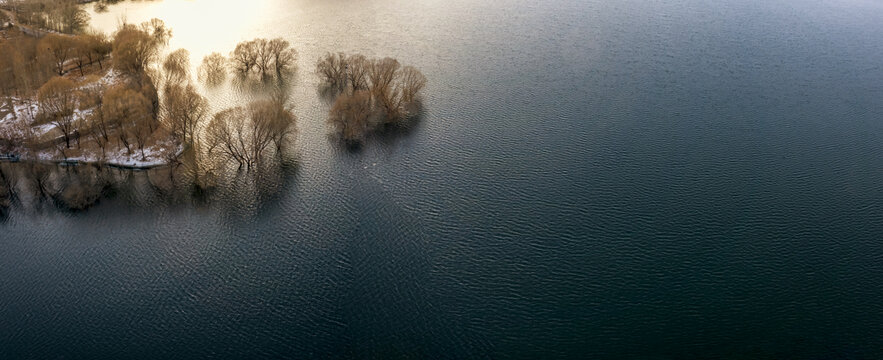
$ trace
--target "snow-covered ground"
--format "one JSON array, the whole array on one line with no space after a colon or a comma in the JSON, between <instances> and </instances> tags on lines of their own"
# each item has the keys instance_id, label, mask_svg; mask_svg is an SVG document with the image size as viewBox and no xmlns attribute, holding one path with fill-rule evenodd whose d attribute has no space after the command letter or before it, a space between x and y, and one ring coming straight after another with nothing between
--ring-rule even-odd
<instances>
[{"instance_id":1,"label":"snow-covered ground","mask_svg":"<svg viewBox=\"0 0 883 360\"><path fill-rule=\"evenodd\" d=\"M22 136L27 125L33 123L39 111L39 106L36 101L25 99L11 98L13 105L13 111L5 115L0 121L0 132L13 131ZM36 136L42 136L47 134L56 129L56 124L51 123L41 125L31 126ZM93 112L93 108L84 110L78 109L74 111L73 120L74 123L80 122L89 116ZM10 108L4 104L0 109L6 111ZM56 136L61 136L61 132L57 132Z\"/></svg>"},{"instance_id":2,"label":"snow-covered ground","mask_svg":"<svg viewBox=\"0 0 883 360\"><path fill-rule=\"evenodd\" d=\"M37 159L47 161L102 162L106 164L130 167L140 167L145 168L159 166L168 164L169 159L182 152L183 147L170 138L158 142L154 145L144 149L144 157L139 149L133 145L131 154L124 148L119 149L115 146L111 145L104 156L98 153L92 153L84 150L85 154L75 157L67 157L56 148L43 149L31 155ZM53 137L57 138L63 135L54 123L43 124L35 126L31 125L39 111L39 105L35 100L11 97L7 99L0 98L0 113L6 114L0 119L0 138L15 139L22 140L26 138L26 131L33 131L33 135L49 140ZM118 83L122 78L118 72L111 69L97 81L83 86L83 88L107 88ZM88 117L95 109L77 109L74 113L74 123L80 122ZM23 153L28 153L23 149L18 149ZM85 138L80 141L90 141Z\"/></svg>"},{"instance_id":3,"label":"snow-covered ground","mask_svg":"<svg viewBox=\"0 0 883 360\"><path fill-rule=\"evenodd\" d=\"M169 158L175 155L180 155L184 150L182 145L175 145L171 139L165 141L144 149L144 157L139 149L135 146L132 147L132 152L130 155L125 148L117 149L110 149L103 160L99 154L91 154L75 157L70 157L65 159L56 152L55 154L40 154L41 158L47 155L50 159L59 160L63 159L68 161L87 162L103 162L104 164L140 168L147 168L166 165L169 163Z\"/></svg>"}]
</instances>

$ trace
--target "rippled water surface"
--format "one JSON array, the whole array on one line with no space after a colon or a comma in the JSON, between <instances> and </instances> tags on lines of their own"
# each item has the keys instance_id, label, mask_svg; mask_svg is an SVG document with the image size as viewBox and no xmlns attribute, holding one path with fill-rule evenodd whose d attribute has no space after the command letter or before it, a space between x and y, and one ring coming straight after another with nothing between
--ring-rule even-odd
<instances>
[{"instance_id":1,"label":"rippled water surface","mask_svg":"<svg viewBox=\"0 0 883 360\"><path fill-rule=\"evenodd\" d=\"M239 40L283 36L300 51L299 70L290 87L299 130L293 154L279 171L267 177L234 179L218 193L191 198L157 184L164 175L153 172L117 173L124 181L88 211L71 213L47 205L8 210L0 227L0 358L404 358L883 359L883 30L883 3L869 0L788 1L404 0L282 0L250 1L168 0L119 4L92 18L97 27L110 31L123 16L131 23L159 16L175 31L169 48L188 47L196 64L209 52L229 53ZM412 127L371 139L361 150L351 152L329 139L324 119L329 105L318 96L314 60L326 51L361 52L370 56L391 56L421 69L428 78L423 114ZM203 89L215 108L244 104L251 95L234 85Z\"/></svg>"}]
</instances>

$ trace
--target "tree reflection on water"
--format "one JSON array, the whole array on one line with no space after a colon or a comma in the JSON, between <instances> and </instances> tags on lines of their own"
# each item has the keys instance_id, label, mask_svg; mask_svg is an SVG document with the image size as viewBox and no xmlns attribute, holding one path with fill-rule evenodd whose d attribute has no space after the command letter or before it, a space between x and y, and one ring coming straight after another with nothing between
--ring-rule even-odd
<instances>
[{"instance_id":1,"label":"tree reflection on water","mask_svg":"<svg viewBox=\"0 0 883 360\"><path fill-rule=\"evenodd\" d=\"M94 165L67 166L40 162L0 163L0 221L5 221L13 212L32 213L44 213L48 211L83 212L107 202L117 202L136 207L161 207L190 206L218 208L233 212L254 212L275 201L297 176L297 157L291 150L274 156L276 161L266 161L250 171L238 168L235 164L222 164L208 182L201 165L196 161L198 157L185 153L178 164L145 170L136 170Z\"/></svg>"}]
</instances>

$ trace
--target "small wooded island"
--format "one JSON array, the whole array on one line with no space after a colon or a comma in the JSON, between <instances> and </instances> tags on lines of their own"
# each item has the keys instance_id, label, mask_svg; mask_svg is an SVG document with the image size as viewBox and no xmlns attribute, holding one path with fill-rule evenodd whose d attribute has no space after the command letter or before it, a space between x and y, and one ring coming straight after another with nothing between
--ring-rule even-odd
<instances>
[{"instance_id":1,"label":"small wooded island","mask_svg":"<svg viewBox=\"0 0 883 360\"><path fill-rule=\"evenodd\" d=\"M287 40L259 38L239 43L227 56L215 52L205 57L192 75L189 52L185 49L166 50L173 32L160 18L133 25L122 20L110 36L87 28L89 16L75 0L24 0L0 4L0 129L0 160L4 161L144 169L185 164L190 177L199 188L211 187L226 172L250 171L279 156L294 139L297 121L286 90L297 69L298 53ZM370 134L404 124L421 110L419 94L427 80L415 67L403 66L393 58L372 59L359 54L329 53L317 60L315 70L321 81L319 95L329 99L328 130L338 142L351 145L363 143ZM275 89L254 100L224 109L214 109L200 91L226 82L230 74L236 81L263 84Z\"/></svg>"}]
</instances>

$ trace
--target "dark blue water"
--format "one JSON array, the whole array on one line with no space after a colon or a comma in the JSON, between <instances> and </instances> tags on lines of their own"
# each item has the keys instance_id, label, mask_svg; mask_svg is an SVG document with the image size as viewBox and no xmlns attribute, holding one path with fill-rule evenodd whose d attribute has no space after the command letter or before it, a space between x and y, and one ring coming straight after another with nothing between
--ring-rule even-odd
<instances>
[{"instance_id":1,"label":"dark blue water","mask_svg":"<svg viewBox=\"0 0 883 360\"><path fill-rule=\"evenodd\" d=\"M286 36L301 52L301 70L292 91L300 130L293 156L277 174L256 179L245 175L210 195L191 197L163 186L165 174L154 172L118 173L124 180L88 211L71 213L46 204L13 205L0 227L0 358L386 358L883 359L883 34L883 3L869 0L793 1L447 1L269 1L259 23L226 43L256 36ZM328 139L323 117L329 106L318 98L312 63L322 52L338 50L394 56L423 70L430 82L424 97L425 113L412 128L373 138L359 151L349 151ZM239 96L234 90L208 94L217 103L237 103Z\"/></svg>"}]
</instances>

